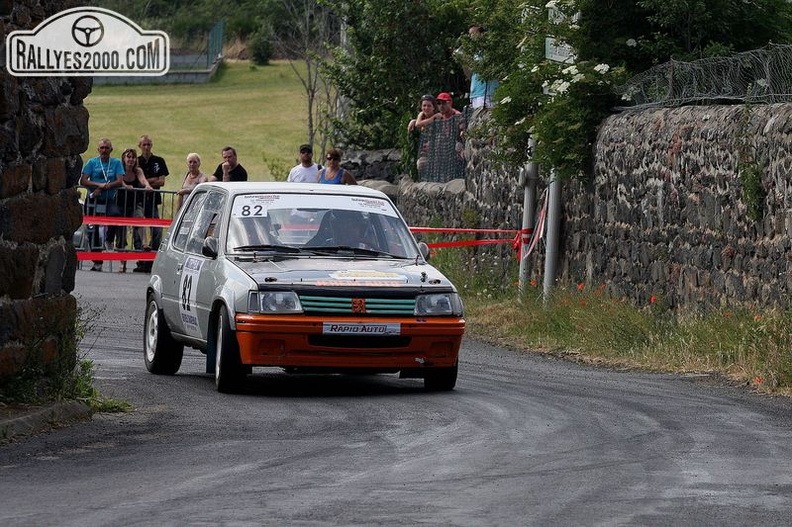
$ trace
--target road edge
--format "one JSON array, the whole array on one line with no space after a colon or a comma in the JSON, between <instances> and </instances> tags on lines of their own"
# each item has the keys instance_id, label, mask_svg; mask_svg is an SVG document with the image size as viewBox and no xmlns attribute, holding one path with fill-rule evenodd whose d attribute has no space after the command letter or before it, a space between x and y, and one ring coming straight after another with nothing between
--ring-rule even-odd
<instances>
[{"instance_id":1,"label":"road edge","mask_svg":"<svg viewBox=\"0 0 792 527\"><path fill-rule=\"evenodd\" d=\"M92 413L90 406L85 403L77 401L61 401L21 412L22 415L11 416L5 419L0 419L0 445L12 440L50 430L67 424L74 421L91 419Z\"/></svg>"}]
</instances>

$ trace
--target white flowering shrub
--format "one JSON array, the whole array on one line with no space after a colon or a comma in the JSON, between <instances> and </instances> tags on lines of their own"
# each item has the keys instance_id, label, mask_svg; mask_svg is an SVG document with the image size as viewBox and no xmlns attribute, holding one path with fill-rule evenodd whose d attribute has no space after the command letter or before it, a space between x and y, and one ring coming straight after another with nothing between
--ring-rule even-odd
<instances>
[{"instance_id":1,"label":"white flowering shrub","mask_svg":"<svg viewBox=\"0 0 792 527\"><path fill-rule=\"evenodd\" d=\"M527 158L529 138L537 139L535 158L547 167L554 167L562 177L576 177L586 174L591 160L598 124L622 102L613 90L628 78L670 59L687 60L762 47L769 40L784 42L792 39L792 3L785 0L765 0L761 2L745 2L737 0L608 0L467 0L472 18L487 29L487 38L476 40L474 51L484 56L479 73L487 78L500 80L494 114L500 154L509 162L520 166Z\"/></svg>"}]
</instances>

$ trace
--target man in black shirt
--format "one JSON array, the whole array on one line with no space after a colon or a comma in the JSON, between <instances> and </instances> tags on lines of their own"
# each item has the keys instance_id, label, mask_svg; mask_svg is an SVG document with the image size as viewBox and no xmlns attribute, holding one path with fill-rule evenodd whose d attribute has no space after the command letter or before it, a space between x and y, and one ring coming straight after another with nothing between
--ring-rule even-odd
<instances>
[{"instance_id":1,"label":"man in black shirt","mask_svg":"<svg viewBox=\"0 0 792 527\"><path fill-rule=\"evenodd\" d=\"M152 148L153 142L149 136L143 134L139 140L139 146L142 154L138 157L138 162L148 182L156 191L165 185L165 178L169 173L165 160L159 156L152 154ZM142 203L142 207L137 207L136 216L142 215L146 218L160 218L159 210L162 200L161 193L157 192L152 195L147 194ZM151 241L151 250L157 251L160 245L162 237L162 227L150 227ZM144 227L134 229L134 240L136 249L142 245L145 232ZM150 272L153 263L149 261L138 261L133 272Z\"/></svg>"},{"instance_id":2,"label":"man in black shirt","mask_svg":"<svg viewBox=\"0 0 792 527\"><path fill-rule=\"evenodd\" d=\"M213 175L217 181L248 181L248 175L245 169L238 163L235 149L231 146L225 146L222 150L223 163L219 164Z\"/></svg>"}]
</instances>

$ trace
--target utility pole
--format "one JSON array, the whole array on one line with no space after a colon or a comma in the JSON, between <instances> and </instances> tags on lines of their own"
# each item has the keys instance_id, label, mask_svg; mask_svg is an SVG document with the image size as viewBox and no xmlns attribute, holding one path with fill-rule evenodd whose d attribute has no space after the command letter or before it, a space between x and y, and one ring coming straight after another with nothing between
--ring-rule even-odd
<instances>
[{"instance_id":1,"label":"utility pole","mask_svg":"<svg viewBox=\"0 0 792 527\"><path fill-rule=\"evenodd\" d=\"M546 246L544 279L543 286L543 298L545 303L548 302L555 280L557 272L559 256L561 209L561 182L555 169L551 169L550 181L548 188L547 235Z\"/></svg>"},{"instance_id":2,"label":"utility pole","mask_svg":"<svg viewBox=\"0 0 792 527\"><path fill-rule=\"evenodd\" d=\"M522 299L526 291L526 286L530 279L531 265L527 252L532 237L535 233L535 226L534 222L536 207L536 190L538 178L538 165L533 159L536 143L535 139L530 139L528 156L529 160L520 171L519 184L524 187L524 198L522 228L520 235L520 241L518 287L519 298Z\"/></svg>"}]
</instances>

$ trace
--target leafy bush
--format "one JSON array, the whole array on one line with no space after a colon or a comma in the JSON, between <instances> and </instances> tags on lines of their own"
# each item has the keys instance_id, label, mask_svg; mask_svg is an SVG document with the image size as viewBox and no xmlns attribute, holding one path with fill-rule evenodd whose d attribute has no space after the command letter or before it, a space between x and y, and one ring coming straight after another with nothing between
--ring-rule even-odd
<instances>
[{"instance_id":1,"label":"leafy bush","mask_svg":"<svg viewBox=\"0 0 792 527\"><path fill-rule=\"evenodd\" d=\"M481 75L502 81L496 96L495 116L498 130L500 153L511 162L521 165L526 159L529 137L537 140L536 160L556 169L563 178L586 176L598 125L616 104L612 88L633 75L672 58L686 60L762 47L769 41L788 41L792 35L788 22L792 5L782 0L762 2L744 2L737 0L646 0L640 1L614 0L605 4L595 0L471 0L471 12L475 14L477 23L488 27L486 39L462 39L467 54L478 53L484 57ZM549 37L575 52L568 63L553 62L545 57Z\"/></svg>"},{"instance_id":2,"label":"leafy bush","mask_svg":"<svg viewBox=\"0 0 792 527\"><path fill-rule=\"evenodd\" d=\"M247 48L250 60L257 65L267 65L273 56L272 31L268 25L263 25L247 39Z\"/></svg>"}]
</instances>

